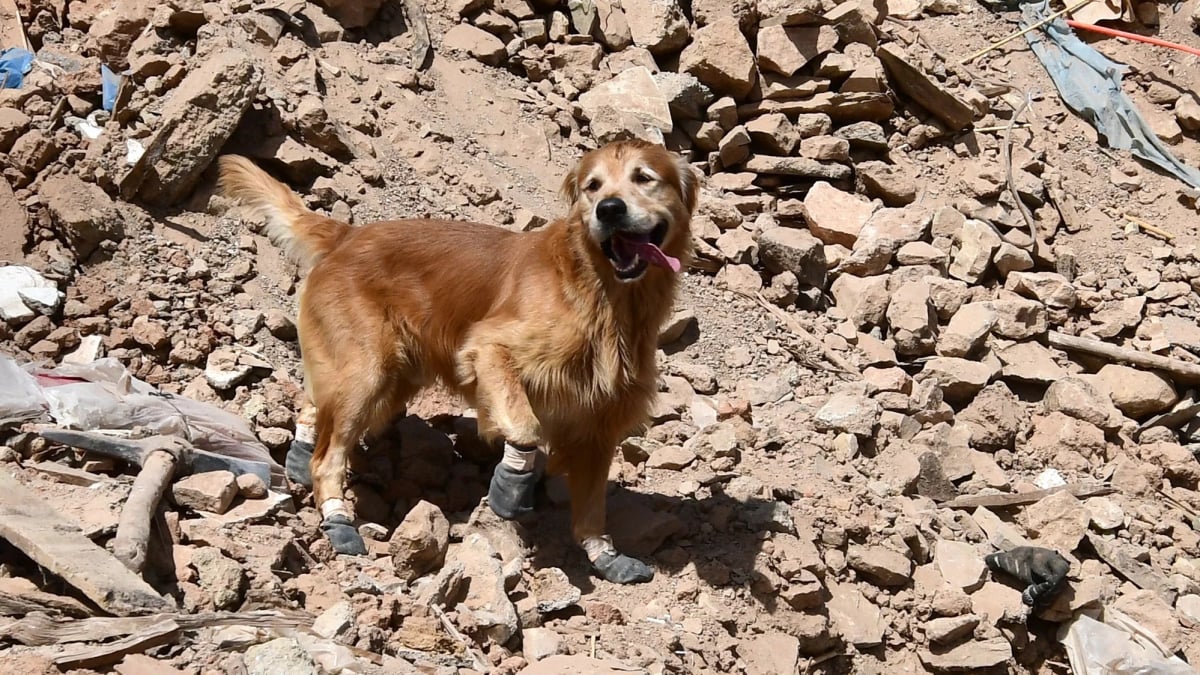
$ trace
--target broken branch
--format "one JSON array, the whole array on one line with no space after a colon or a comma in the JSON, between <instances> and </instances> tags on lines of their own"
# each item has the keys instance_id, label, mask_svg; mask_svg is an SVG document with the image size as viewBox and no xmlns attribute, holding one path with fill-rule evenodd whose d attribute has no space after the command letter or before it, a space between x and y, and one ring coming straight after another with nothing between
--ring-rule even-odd
<instances>
[{"instance_id":1,"label":"broken branch","mask_svg":"<svg viewBox=\"0 0 1200 675\"><path fill-rule=\"evenodd\" d=\"M1002 507L1020 506L1035 503L1044 498L1065 490L1080 499L1095 496L1107 495L1117 491L1110 486L1097 484L1071 484L1054 488L1020 493L1005 493L972 495L962 496L945 503L941 506L951 508Z\"/></svg>"},{"instance_id":2,"label":"broken branch","mask_svg":"<svg viewBox=\"0 0 1200 675\"><path fill-rule=\"evenodd\" d=\"M1200 365L1110 344L1094 339L1067 335L1052 331L1048 335L1048 341L1051 346L1087 354L1148 369L1163 371L1181 382L1192 384L1200 383Z\"/></svg>"}]
</instances>

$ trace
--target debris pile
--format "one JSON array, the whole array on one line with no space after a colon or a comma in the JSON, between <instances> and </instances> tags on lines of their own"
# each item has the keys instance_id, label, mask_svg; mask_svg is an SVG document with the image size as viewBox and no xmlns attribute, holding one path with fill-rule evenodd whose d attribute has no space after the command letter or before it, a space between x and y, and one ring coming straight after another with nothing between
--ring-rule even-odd
<instances>
[{"instance_id":1,"label":"debris pile","mask_svg":"<svg viewBox=\"0 0 1200 675\"><path fill-rule=\"evenodd\" d=\"M0 351L0 383L40 372L46 390L91 368L179 412L167 422L64 415L74 400L0 392L0 655L25 669L134 672L151 656L184 672L729 673L858 672L1046 671L1096 660L1095 644L1160 670L1200 663L1200 327L1200 249L1194 224L1197 194L1129 159L1097 150L1094 131L1059 104L1037 60L1011 45L964 66L961 60L1012 29L970 1L896 2L600 0L168 3L16 3L36 62L19 87L1 90ZM562 211L550 194L581 150L628 136L657 140L689 157L705 186L693 226L698 256L678 311L662 332L660 396L650 429L618 449L608 521L618 547L657 566L652 584L618 588L588 577L586 560L569 545L564 485L548 480L536 529L498 521L481 501L497 453L477 440L470 411L434 391L356 458L349 490L368 555L334 556L307 495L233 464L201 466L166 435L200 446L194 403L239 416L240 442L281 454L293 440L302 391L292 305L302 274L212 194L212 160L225 151L249 155L295 186L313 208L354 222L427 213L535 229ZM1182 158L1200 159L1195 75L1157 63L1131 85L1156 134ZM133 459L61 431L122 431ZM144 547L129 547L128 505L141 504L150 525ZM166 473L159 495L139 493L151 464Z\"/></svg>"}]
</instances>

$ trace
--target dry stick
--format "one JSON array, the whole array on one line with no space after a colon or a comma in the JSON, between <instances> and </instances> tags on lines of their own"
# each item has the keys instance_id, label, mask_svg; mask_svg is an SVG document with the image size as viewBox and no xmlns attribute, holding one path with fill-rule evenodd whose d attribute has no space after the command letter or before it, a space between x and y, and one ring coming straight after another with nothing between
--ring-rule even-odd
<instances>
[{"instance_id":1,"label":"dry stick","mask_svg":"<svg viewBox=\"0 0 1200 675\"><path fill-rule=\"evenodd\" d=\"M1035 30L1061 16L1068 13L1073 12L1094 0L1080 0L1080 2L1058 11L1030 26L984 48L972 54L959 62L959 65L965 65L977 58L1034 30Z\"/></svg>"},{"instance_id":2,"label":"dry stick","mask_svg":"<svg viewBox=\"0 0 1200 675\"><path fill-rule=\"evenodd\" d=\"M754 300L770 313L785 324L794 334L818 350L821 356L840 371L848 374L857 375L859 371L842 358L827 348L808 331L802 327L799 323L780 309L771 304L759 293L752 295L738 291L739 294Z\"/></svg>"},{"instance_id":3,"label":"dry stick","mask_svg":"<svg viewBox=\"0 0 1200 675\"><path fill-rule=\"evenodd\" d=\"M430 609L439 620L445 630L458 642L464 647L464 649L471 658L475 667L482 670L486 669L486 660L476 650L471 640L462 634L453 624L446 615L442 609L435 604L428 604Z\"/></svg>"},{"instance_id":4,"label":"dry stick","mask_svg":"<svg viewBox=\"0 0 1200 675\"><path fill-rule=\"evenodd\" d=\"M1048 341L1051 346L1101 357L1113 361L1121 362L1148 369L1159 370L1173 376L1177 381L1190 384L1200 383L1200 364L1189 363L1184 361L1110 344L1094 339L1067 335L1053 331L1048 333Z\"/></svg>"},{"instance_id":5,"label":"dry stick","mask_svg":"<svg viewBox=\"0 0 1200 675\"><path fill-rule=\"evenodd\" d=\"M1022 102L1013 115L1005 131L1004 143L1005 169L1008 189L1029 230L1031 242L1028 248L1031 257L1036 260L1039 250L1038 232L1034 218L1021 198L1016 186L1012 168L1012 130L1019 117L1031 105L1031 97L1029 93L1025 92ZM1016 246L1012 241L1007 242Z\"/></svg>"},{"instance_id":6,"label":"dry stick","mask_svg":"<svg viewBox=\"0 0 1200 675\"><path fill-rule=\"evenodd\" d=\"M1170 241L1174 240L1174 235L1145 221L1131 215L1125 214L1125 218L1147 232L1158 236Z\"/></svg>"}]
</instances>

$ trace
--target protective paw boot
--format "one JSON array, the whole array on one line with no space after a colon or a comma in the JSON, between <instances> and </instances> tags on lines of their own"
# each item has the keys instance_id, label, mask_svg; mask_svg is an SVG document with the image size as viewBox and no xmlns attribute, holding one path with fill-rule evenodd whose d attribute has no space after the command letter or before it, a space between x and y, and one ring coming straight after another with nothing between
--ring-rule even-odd
<instances>
[{"instance_id":1,"label":"protective paw boot","mask_svg":"<svg viewBox=\"0 0 1200 675\"><path fill-rule=\"evenodd\" d=\"M334 514L324 519L320 527L329 540L334 550L339 554L352 555L364 555L368 552L364 541L348 517L340 514Z\"/></svg>"},{"instance_id":2,"label":"protective paw boot","mask_svg":"<svg viewBox=\"0 0 1200 675\"><path fill-rule=\"evenodd\" d=\"M655 573L649 566L637 559L612 551L606 551L591 563L594 571L601 577L610 582L620 584L644 583L653 579Z\"/></svg>"},{"instance_id":3,"label":"protective paw boot","mask_svg":"<svg viewBox=\"0 0 1200 675\"><path fill-rule=\"evenodd\" d=\"M541 474L537 469L525 472L518 472L502 463L497 465L489 487L488 502L492 510L503 519L513 520L533 512L534 508L536 486Z\"/></svg>"},{"instance_id":4,"label":"protective paw boot","mask_svg":"<svg viewBox=\"0 0 1200 675\"><path fill-rule=\"evenodd\" d=\"M1003 552L988 555L984 557L985 565L994 572L1003 571L1028 585L1022 594L1023 603L1030 607L1043 605L1050 601L1061 587L1070 568L1069 562L1056 551L1041 547L1022 546Z\"/></svg>"},{"instance_id":5,"label":"protective paw boot","mask_svg":"<svg viewBox=\"0 0 1200 675\"><path fill-rule=\"evenodd\" d=\"M314 445L305 441L293 440L285 459L285 469L288 479L307 488L312 488L311 463L314 450Z\"/></svg>"}]
</instances>

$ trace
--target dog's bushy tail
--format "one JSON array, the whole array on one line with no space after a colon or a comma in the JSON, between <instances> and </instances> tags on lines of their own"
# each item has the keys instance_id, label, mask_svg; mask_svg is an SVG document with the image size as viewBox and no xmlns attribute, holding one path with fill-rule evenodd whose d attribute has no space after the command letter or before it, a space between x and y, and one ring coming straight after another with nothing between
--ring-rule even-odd
<instances>
[{"instance_id":1,"label":"dog's bushy tail","mask_svg":"<svg viewBox=\"0 0 1200 675\"><path fill-rule=\"evenodd\" d=\"M277 246L283 249L290 258L302 265L311 265L334 248L342 236L350 229L349 225L310 211L292 190L266 173L247 158L236 155L226 155L219 158L219 189L222 195L240 202L258 216L265 219L267 237Z\"/></svg>"}]
</instances>

